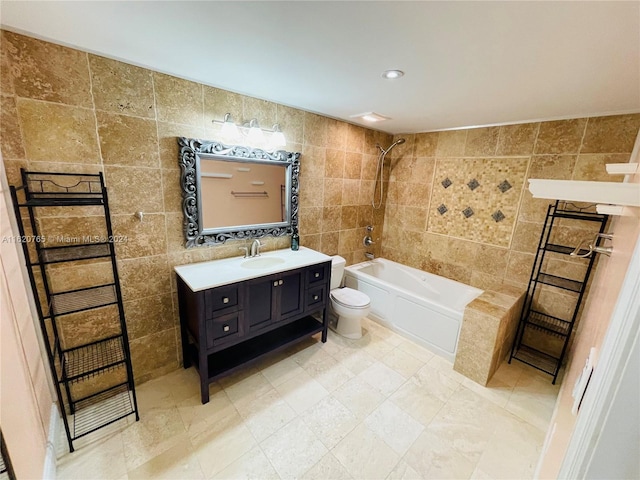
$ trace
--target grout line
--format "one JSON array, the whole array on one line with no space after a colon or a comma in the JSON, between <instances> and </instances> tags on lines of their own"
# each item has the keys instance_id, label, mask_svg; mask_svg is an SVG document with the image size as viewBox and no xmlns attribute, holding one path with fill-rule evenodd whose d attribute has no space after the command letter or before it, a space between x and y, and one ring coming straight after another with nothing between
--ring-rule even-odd
<instances>
[{"instance_id":1,"label":"grout line","mask_svg":"<svg viewBox=\"0 0 640 480\"><path fill-rule=\"evenodd\" d=\"M575 156L576 160L573 169L571 173L571 180L574 180L577 168L578 168L579 158L582 153L583 145L584 147L584 142L586 135L587 129L591 120L591 117L587 117L586 120L583 132L580 143L580 146L576 155Z\"/></svg>"},{"instance_id":2,"label":"grout line","mask_svg":"<svg viewBox=\"0 0 640 480\"><path fill-rule=\"evenodd\" d=\"M577 155L579 155L582 153L582 149L584 145L584 141L586 136L587 128L588 130L589 123L592 117L586 117L586 120L583 132L581 137L580 146L578 150Z\"/></svg>"},{"instance_id":3,"label":"grout line","mask_svg":"<svg viewBox=\"0 0 640 480\"><path fill-rule=\"evenodd\" d=\"M100 165L104 180L105 188L108 188L107 175L106 176L104 157L101 144L98 123L97 113L95 103L93 83L93 79L89 57L89 53L85 53L85 56L87 64L87 70L89 78L90 92L91 99L92 105L92 111L94 119L95 125L96 142L97 144L98 154L100 161Z\"/></svg>"},{"instance_id":4,"label":"grout line","mask_svg":"<svg viewBox=\"0 0 640 480\"><path fill-rule=\"evenodd\" d=\"M160 255L165 256L167 263L168 270L169 292L171 299L171 315L175 324L177 324L176 331L176 337L175 354L178 362L181 362L180 354L181 350L180 343L180 338L177 329L181 329L180 320L175 318L174 312L179 311L177 307L173 287L172 277L173 271L173 267L169 265L169 257L170 253L169 248L170 243L169 238L167 211L165 203L164 173L160 148L160 135L158 115L158 105L155 82L155 77L152 71L151 76L151 82L154 106L154 119L156 127L156 141L158 168L160 172L160 179L162 198L162 212L164 219L165 249L165 253ZM147 257L132 257L135 258L149 258ZM203 92L202 85L200 90Z\"/></svg>"}]
</instances>

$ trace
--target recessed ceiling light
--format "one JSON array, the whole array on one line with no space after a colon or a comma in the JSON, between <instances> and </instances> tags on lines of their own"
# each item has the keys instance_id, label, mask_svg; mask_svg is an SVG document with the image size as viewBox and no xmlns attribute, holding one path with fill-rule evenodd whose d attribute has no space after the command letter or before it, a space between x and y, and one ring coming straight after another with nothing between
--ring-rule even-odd
<instances>
[{"instance_id":1,"label":"recessed ceiling light","mask_svg":"<svg viewBox=\"0 0 640 480\"><path fill-rule=\"evenodd\" d=\"M384 72L383 71L382 77L386 79L396 79L401 77L404 76L404 72L400 70L394 69L390 70L388 70Z\"/></svg>"},{"instance_id":2,"label":"recessed ceiling light","mask_svg":"<svg viewBox=\"0 0 640 480\"><path fill-rule=\"evenodd\" d=\"M351 115L350 118L355 118L363 120L369 122L377 122L381 121L388 120L391 118L374 112L366 112L364 113L353 115Z\"/></svg>"}]
</instances>

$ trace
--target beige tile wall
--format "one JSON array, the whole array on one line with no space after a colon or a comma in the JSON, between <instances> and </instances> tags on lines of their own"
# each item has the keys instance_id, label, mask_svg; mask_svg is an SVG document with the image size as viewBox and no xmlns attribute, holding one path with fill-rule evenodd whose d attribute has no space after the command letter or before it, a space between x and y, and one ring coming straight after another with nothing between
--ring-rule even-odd
<instances>
[{"instance_id":1,"label":"beige tile wall","mask_svg":"<svg viewBox=\"0 0 640 480\"><path fill-rule=\"evenodd\" d=\"M212 119L220 120L229 111L237 122L256 118L263 127L279 123L288 140L287 150L301 152L300 199L300 224L301 244L329 254L341 254L350 263L363 260L362 238L367 224L375 225L375 238L381 238L385 209L374 212L370 205L377 158L375 143L390 144L391 136L311 113L207 86L2 30L0 39L1 97L0 145L10 185L19 184L19 167L40 171L105 173L115 234L127 236L127 241L116 246L135 374L139 380L146 380L178 367L179 354L177 304L173 266L238 255L238 244L192 249L184 249L177 136L216 139ZM53 233L92 234L92 226L101 220L74 210L53 210L40 223ZM86 317L72 319L73 325L63 324L65 339L72 345L89 336L109 332L104 322ZM80 284L88 273L78 266L60 269L56 288L64 289ZM288 247L289 238L267 239L267 249ZM89 266L93 275L105 266L97 261ZM145 213L142 223L133 216L138 210ZM112 312L100 312L106 320Z\"/></svg>"},{"instance_id":2,"label":"beige tile wall","mask_svg":"<svg viewBox=\"0 0 640 480\"><path fill-rule=\"evenodd\" d=\"M523 124L396 136L406 138L407 142L394 148L384 224L383 256L484 289L495 290L503 283L526 289L549 201L532 198L527 188L527 178L539 178L614 181L622 179L607 176L605 163L628 162L640 124L640 114L634 114ZM572 246L587 235L581 228L565 225L559 233ZM576 275L579 263L554 258L556 271ZM503 194L496 186L506 179L512 187ZM552 302L566 303L560 294L549 292ZM499 209L506 217L498 222L490 216ZM466 184L474 178L481 185L472 191ZM462 212L469 205L475 214L466 219ZM436 209L443 204L448 208L443 216ZM441 182L448 178L453 184L445 189Z\"/></svg>"}]
</instances>

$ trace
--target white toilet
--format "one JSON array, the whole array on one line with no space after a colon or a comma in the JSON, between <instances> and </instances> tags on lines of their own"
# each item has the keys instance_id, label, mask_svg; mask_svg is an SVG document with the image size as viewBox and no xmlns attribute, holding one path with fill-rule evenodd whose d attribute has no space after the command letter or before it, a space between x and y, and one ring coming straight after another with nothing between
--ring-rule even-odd
<instances>
[{"instance_id":1,"label":"white toilet","mask_svg":"<svg viewBox=\"0 0 640 480\"><path fill-rule=\"evenodd\" d=\"M332 256L332 263L330 287L330 307L329 311L330 319L330 327L339 334L347 338L354 339L362 338L361 319L369 314L370 310L370 298L362 292L349 288L338 288L341 286L346 264L345 259L339 256Z\"/></svg>"}]
</instances>

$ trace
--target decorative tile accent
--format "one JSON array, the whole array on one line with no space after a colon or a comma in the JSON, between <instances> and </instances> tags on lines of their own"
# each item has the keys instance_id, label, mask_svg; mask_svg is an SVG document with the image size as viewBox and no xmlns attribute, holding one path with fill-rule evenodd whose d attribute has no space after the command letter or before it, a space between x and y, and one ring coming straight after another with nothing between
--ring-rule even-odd
<instances>
[{"instance_id":1,"label":"decorative tile accent","mask_svg":"<svg viewBox=\"0 0 640 480\"><path fill-rule=\"evenodd\" d=\"M474 213L473 209L471 207L467 207L462 211L463 215L467 218L468 218L475 214Z\"/></svg>"},{"instance_id":2,"label":"decorative tile accent","mask_svg":"<svg viewBox=\"0 0 640 480\"><path fill-rule=\"evenodd\" d=\"M446 189L450 186L452 185L452 181L447 177L441 182L442 186Z\"/></svg>"},{"instance_id":3,"label":"decorative tile accent","mask_svg":"<svg viewBox=\"0 0 640 480\"><path fill-rule=\"evenodd\" d=\"M480 186L480 183L474 178L468 182L467 185L469 188L469 189L473 191L474 190Z\"/></svg>"},{"instance_id":4,"label":"decorative tile accent","mask_svg":"<svg viewBox=\"0 0 640 480\"><path fill-rule=\"evenodd\" d=\"M444 215L448 210L446 206L443 204L441 204L438 208L437 206L437 210L440 215Z\"/></svg>"},{"instance_id":5,"label":"decorative tile accent","mask_svg":"<svg viewBox=\"0 0 640 480\"><path fill-rule=\"evenodd\" d=\"M498 210L492 214L492 218L497 222L499 222L505 219L505 215L499 210Z\"/></svg>"},{"instance_id":6,"label":"decorative tile accent","mask_svg":"<svg viewBox=\"0 0 640 480\"><path fill-rule=\"evenodd\" d=\"M450 188L435 188L431 193L427 230L429 232L491 245L499 247L509 247L518 210L517 201L511 197L522 188L526 174L530 157L489 158L455 158L438 158L435 167L435 176L437 183L447 178L451 183ZM505 218L497 222L491 215L500 210ZM472 191L468 184L473 179L481 186ZM439 205L445 205L449 213L441 214L438 210ZM472 218L460 214L468 208L473 212ZM509 186L509 190L505 195L497 185Z\"/></svg>"},{"instance_id":7,"label":"decorative tile accent","mask_svg":"<svg viewBox=\"0 0 640 480\"><path fill-rule=\"evenodd\" d=\"M505 180L498 185L498 189L503 193L507 192L508 190L512 188L512 185L506 180Z\"/></svg>"}]
</instances>

